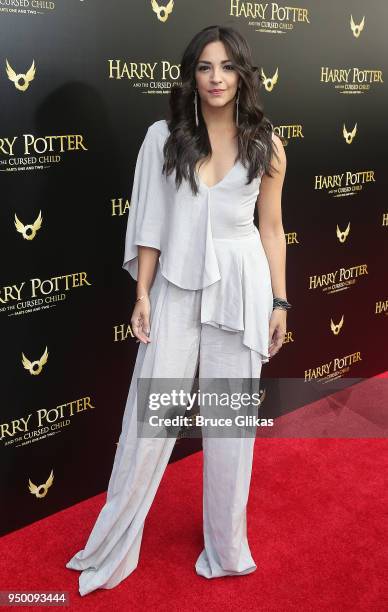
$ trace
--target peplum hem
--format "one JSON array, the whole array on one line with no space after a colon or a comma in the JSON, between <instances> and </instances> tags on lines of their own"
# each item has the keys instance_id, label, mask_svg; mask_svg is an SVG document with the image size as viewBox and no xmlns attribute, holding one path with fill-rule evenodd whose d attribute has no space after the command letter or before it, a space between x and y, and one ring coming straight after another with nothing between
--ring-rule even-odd
<instances>
[{"instance_id":1,"label":"peplum hem","mask_svg":"<svg viewBox=\"0 0 388 612\"><path fill-rule=\"evenodd\" d=\"M273 297L270 272L268 262L261 241L258 229L254 226L253 232L249 237L237 239L221 239L213 238L221 276L219 282L203 289L201 307L201 323L212 325L231 332L243 331L243 343L249 348L259 354L261 362L265 363L269 361L268 345L269 341L269 323L272 313Z\"/></svg>"}]
</instances>

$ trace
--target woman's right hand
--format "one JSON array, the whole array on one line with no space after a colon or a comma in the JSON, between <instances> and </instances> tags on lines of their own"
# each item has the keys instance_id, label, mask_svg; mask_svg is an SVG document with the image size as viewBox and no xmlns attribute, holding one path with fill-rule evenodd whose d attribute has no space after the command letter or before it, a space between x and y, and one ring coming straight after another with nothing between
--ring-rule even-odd
<instances>
[{"instance_id":1,"label":"woman's right hand","mask_svg":"<svg viewBox=\"0 0 388 612\"><path fill-rule=\"evenodd\" d=\"M146 295L144 298L136 302L130 321L132 330L134 334L138 339L136 342L142 341L145 345L152 341L148 336L150 332L150 315L151 307L149 297Z\"/></svg>"}]
</instances>

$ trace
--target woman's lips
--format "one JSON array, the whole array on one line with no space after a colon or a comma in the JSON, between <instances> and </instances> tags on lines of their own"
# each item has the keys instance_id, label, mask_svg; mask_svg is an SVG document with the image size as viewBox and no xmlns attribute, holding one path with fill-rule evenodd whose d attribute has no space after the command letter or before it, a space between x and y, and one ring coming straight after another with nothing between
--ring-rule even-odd
<instances>
[{"instance_id":1,"label":"woman's lips","mask_svg":"<svg viewBox=\"0 0 388 612\"><path fill-rule=\"evenodd\" d=\"M212 89L214 90L210 90L209 93L216 94L223 93L224 90L216 89Z\"/></svg>"}]
</instances>

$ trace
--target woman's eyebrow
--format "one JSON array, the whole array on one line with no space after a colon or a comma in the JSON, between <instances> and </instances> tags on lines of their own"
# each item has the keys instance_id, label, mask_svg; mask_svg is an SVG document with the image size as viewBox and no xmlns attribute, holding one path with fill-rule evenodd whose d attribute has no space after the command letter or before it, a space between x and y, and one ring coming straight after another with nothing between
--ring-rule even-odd
<instances>
[{"instance_id":1,"label":"woman's eyebrow","mask_svg":"<svg viewBox=\"0 0 388 612\"><path fill-rule=\"evenodd\" d=\"M212 62L204 60L199 60L198 63L212 64ZM232 61L233 60L225 59L227 60L223 60L220 62L221 64L224 63Z\"/></svg>"}]
</instances>

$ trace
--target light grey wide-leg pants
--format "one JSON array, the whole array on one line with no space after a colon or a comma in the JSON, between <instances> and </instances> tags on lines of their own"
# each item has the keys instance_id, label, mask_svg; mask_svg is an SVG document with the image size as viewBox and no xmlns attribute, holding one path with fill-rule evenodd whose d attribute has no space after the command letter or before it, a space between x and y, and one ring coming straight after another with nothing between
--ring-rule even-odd
<instances>
[{"instance_id":1,"label":"light grey wide-leg pants","mask_svg":"<svg viewBox=\"0 0 388 612\"><path fill-rule=\"evenodd\" d=\"M242 343L242 332L233 332L200 323L201 290L185 290L169 282L161 273L159 265L150 292L151 311L150 332L151 342L147 345L140 343L130 386L122 425L122 429L108 486L106 501L94 525L84 549L75 554L65 567L81 571L79 578L79 593L84 595L98 588L112 589L129 575L138 565L144 522L174 447L175 437L137 437L137 378L185 378L194 380L199 361L199 378L242 378L261 377L261 360L253 361L252 351ZM203 517L204 547L195 564L196 573L207 578L250 573L257 569L248 545L246 510L250 483L255 437L229 438L203 437Z\"/></svg>"}]
</instances>

